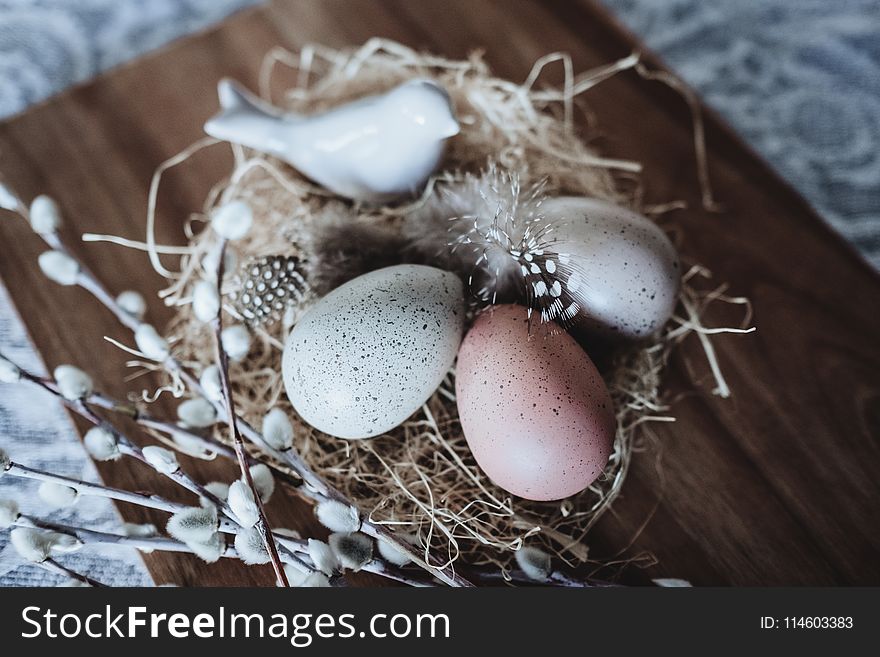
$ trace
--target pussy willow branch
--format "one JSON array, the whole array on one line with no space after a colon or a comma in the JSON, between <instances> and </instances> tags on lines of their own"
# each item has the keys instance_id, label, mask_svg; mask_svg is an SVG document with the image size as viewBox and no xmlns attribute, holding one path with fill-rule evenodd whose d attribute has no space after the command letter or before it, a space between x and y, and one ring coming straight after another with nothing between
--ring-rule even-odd
<instances>
[{"instance_id":1,"label":"pussy willow branch","mask_svg":"<svg viewBox=\"0 0 880 657\"><path fill-rule=\"evenodd\" d=\"M117 439L118 446L121 453L137 460L170 479L185 489L212 502L220 509L224 502L200 484L194 480L178 466L175 470L167 473L158 471L144 456L142 448L134 443L113 424L98 415L81 399L73 403L72 408L91 423L112 433ZM233 514L233 520L237 520Z\"/></svg>"},{"instance_id":2,"label":"pussy willow branch","mask_svg":"<svg viewBox=\"0 0 880 657\"><path fill-rule=\"evenodd\" d=\"M228 504L190 477L179 465L176 470L169 473L161 473L182 487L191 492L210 501L219 511L237 525L244 528L243 524ZM133 443L120 431L112 424L96 415L85 403L81 401L73 407L84 417L95 424L113 433L117 438L121 454L137 459L158 472L145 457L141 448ZM309 573L314 570L295 555L291 553L292 563Z\"/></svg>"},{"instance_id":3,"label":"pussy willow branch","mask_svg":"<svg viewBox=\"0 0 880 657\"><path fill-rule=\"evenodd\" d=\"M138 408L132 404L115 399L103 393L94 392L83 400L89 405L121 414L143 427L157 431L164 434L184 436L202 446L205 450L233 460L237 458L234 450L227 445L211 437L202 435L172 422L158 418ZM302 483L299 478L294 478L290 473L280 469L276 464L260 455L247 454L250 465L261 464L268 466L276 479L285 483L298 493ZM41 387L57 397L68 407L73 403L61 397L56 382L50 378L40 377L31 372L19 367L19 371L22 378Z\"/></svg>"},{"instance_id":4,"label":"pussy willow branch","mask_svg":"<svg viewBox=\"0 0 880 657\"><path fill-rule=\"evenodd\" d=\"M34 527L62 533L76 538L86 545L113 545L141 550L159 551L192 554L192 549L176 539L160 536L140 537L104 532L41 519L23 514L13 525L20 527ZM476 568L471 572L478 581L488 584L499 584L509 581L520 584L540 585L567 588L602 588L619 586L606 581L589 579L581 580L559 571L554 571L545 582L533 580L520 570L513 570L508 573L510 580L506 580L499 571ZM436 585L430 578L421 577L390 565L378 558L365 563L361 570L413 587L432 587ZM308 544L304 540L276 535L278 542L299 555L310 567L315 568L308 553ZM222 554L223 558L240 559L234 545L227 545ZM65 575L89 583L95 582L61 565ZM290 563L289 555L282 555L282 561ZM55 568L49 568L55 572L63 572ZM13 469L7 474L14 474Z\"/></svg>"},{"instance_id":5,"label":"pussy willow branch","mask_svg":"<svg viewBox=\"0 0 880 657\"><path fill-rule=\"evenodd\" d=\"M77 539L84 544L117 545L143 550L154 550L180 552L193 552L185 544L177 540L160 536L152 536L144 537L110 533L90 529L42 519L29 515L21 514L12 525L19 527L37 528L67 535Z\"/></svg>"},{"instance_id":6,"label":"pussy willow branch","mask_svg":"<svg viewBox=\"0 0 880 657\"><path fill-rule=\"evenodd\" d=\"M158 495L135 493L125 490L88 482L32 468L13 462L7 471L8 475L43 481L49 481L71 487L85 495L95 495L171 513L175 513L190 508L188 505L170 501ZM74 411L94 423L112 432L123 445L122 450L133 451L128 455L138 458L131 441L121 434L112 425L88 410L88 402L66 400L58 390L58 384L52 379L39 377L28 371L16 366L23 380L37 385L56 397ZM370 571L397 581L408 583L417 581L394 566L377 557L374 561ZM189 490L207 498L222 511L227 510L232 517L232 512L228 505L205 489L194 482L192 486L199 486L195 492L190 486L184 486ZM227 519L219 518L219 530L226 533L235 533L238 524ZM94 393L85 399L103 399L104 408L117 408L118 402L113 402L98 393ZM290 548L289 540L273 531L272 536L284 548ZM132 409L122 410L130 418ZM139 460L143 461L142 455Z\"/></svg>"},{"instance_id":7,"label":"pussy willow branch","mask_svg":"<svg viewBox=\"0 0 880 657\"><path fill-rule=\"evenodd\" d=\"M5 474L11 476L55 483L75 488L79 494L104 497L173 514L191 508L185 504L171 501L154 494L138 493L59 475L11 462ZM84 528L74 527L28 517L27 521L34 526L70 534L86 542L83 537L89 533L100 539L100 543L126 545L134 548L192 553L191 549L179 541L163 537L135 537L97 532ZM556 587L575 588L610 587L618 585L608 582L589 578L584 579L559 571L553 571L546 582L536 582L517 569L508 573L511 582L527 584L542 584ZM413 587L427 587L436 585L431 578L421 577L392 565L380 558L374 558L361 569ZM308 543L273 531L273 536L280 546L298 554L308 566L315 567L308 554ZM499 571L475 567L471 571L473 577L481 583L502 583L507 581ZM233 535L239 527L228 519L220 518L218 530ZM235 553L227 549L224 557L236 557ZM282 554L282 561L290 563L292 559Z\"/></svg>"},{"instance_id":8,"label":"pussy willow branch","mask_svg":"<svg viewBox=\"0 0 880 657\"><path fill-rule=\"evenodd\" d=\"M36 564L40 567L50 572L58 573L92 587L101 588L107 588L107 585L96 580L86 575L80 573L68 567L63 565L50 557Z\"/></svg>"},{"instance_id":9,"label":"pussy willow branch","mask_svg":"<svg viewBox=\"0 0 880 657\"><path fill-rule=\"evenodd\" d=\"M32 468L12 461L5 474L22 478L55 483L73 488L81 495L103 497L173 514L182 511L193 508L189 505L175 502L154 494L138 493L85 481ZM220 517L218 521L218 530L225 533L236 533L239 525L227 518Z\"/></svg>"},{"instance_id":10,"label":"pussy willow branch","mask_svg":"<svg viewBox=\"0 0 880 657\"><path fill-rule=\"evenodd\" d=\"M314 472L293 449L279 451L270 446L256 429L240 416L235 415L235 424L242 434L268 454L286 465L303 479L305 484L301 491L317 503L332 500L337 501L357 509L358 506ZM449 586L460 587L472 587L472 583L454 571L452 566L441 567L432 557L425 558L423 552L383 525L374 522L360 513L361 531L374 539L387 542L406 555L417 565ZM229 414L219 402L212 402L219 417L230 418ZM192 376L184 372L181 377L189 385L199 386Z\"/></svg>"},{"instance_id":11,"label":"pussy willow branch","mask_svg":"<svg viewBox=\"0 0 880 657\"><path fill-rule=\"evenodd\" d=\"M227 502L221 499L193 479L178 466L176 470L168 473L159 472L182 487L209 501L237 527L246 528L231 508ZM105 422L100 425L114 432L118 439L121 453L137 459L158 472L147 460L144 456L141 448L133 444L112 425ZM289 562L295 565L304 572L312 572L314 569L306 564L294 554L285 549L289 554L290 558ZM221 518L219 522L222 530L228 532L237 532ZM80 404L83 409L88 410L85 404ZM88 414L83 415L88 418Z\"/></svg>"},{"instance_id":12,"label":"pussy willow branch","mask_svg":"<svg viewBox=\"0 0 880 657\"><path fill-rule=\"evenodd\" d=\"M290 449L282 451L277 450L268 445L259 432L240 416L236 416L236 423L242 434L272 456L284 463L300 476L306 484L302 490L317 503L329 500L337 501L357 509L358 506L320 477L308 466L294 450ZM361 525L360 531L377 540L381 540L391 544L397 549L408 556L414 563L449 586L460 587L472 587L472 583L457 573L452 566L441 566L431 557L426 558L423 552L383 525L372 521L361 513L360 518ZM226 411L215 404L218 414L228 418Z\"/></svg>"},{"instance_id":13,"label":"pussy willow branch","mask_svg":"<svg viewBox=\"0 0 880 657\"><path fill-rule=\"evenodd\" d=\"M213 321L216 363L218 368L222 394L234 449L243 479L251 491L257 506L258 516L256 526L269 557L279 583L284 587L290 586L278 553L278 547L270 531L262 500L251 474L243 441L237 425L233 394L229 376L229 358L222 344L223 314L222 303L218 303L218 311ZM224 239L218 248L219 252L216 281L218 296L219 296L224 276L224 262L227 243Z\"/></svg>"},{"instance_id":14,"label":"pussy willow branch","mask_svg":"<svg viewBox=\"0 0 880 657\"><path fill-rule=\"evenodd\" d=\"M315 473L293 450L278 451L271 448L260 433L238 415L228 412L220 402L211 402L221 417L234 419L229 426L235 426L247 438L289 467L308 485L302 489L318 502L334 499L355 508L359 507ZM425 554L383 525L373 522L361 513L361 531L373 538L386 541L408 556L412 561L449 586L469 587L474 585L457 573L451 565L442 566L429 554ZM66 248L57 233L39 235L51 248L62 251L79 263L80 273L77 282L82 288L88 291L118 319L121 324L134 333L142 323L127 313L77 256ZM207 398L198 381L177 359L169 354L161 364L169 373L182 379L189 388L201 396ZM28 210L19 199L18 212L27 222Z\"/></svg>"},{"instance_id":15,"label":"pussy willow branch","mask_svg":"<svg viewBox=\"0 0 880 657\"><path fill-rule=\"evenodd\" d=\"M113 489L75 480L68 480L61 476L25 468L32 473L31 478L38 478L68 485L85 493L95 489L97 494L119 500L168 511L172 513L187 508L185 505L174 503L157 496L145 496L118 489ZM100 393L93 393L83 400L88 404L120 413L146 427L169 433L178 432L193 438L204 438L183 428L168 422L156 419L131 405L120 402ZM65 399L60 393L56 382L50 378L40 377L24 369L18 367L22 379L41 387L76 412L80 412L79 403ZM401 575L393 565L378 557L370 572L386 576L397 581L412 580L413 578ZM299 481L292 481L287 473L273 469L273 473L285 477L297 493L311 501L322 501L311 491L306 491ZM227 448L222 451L218 449L218 454L228 458L236 458L235 452ZM275 539L283 544L282 536L272 532ZM150 505L148 497L158 501L159 506ZM230 531L230 526L224 527L221 520L221 531ZM255 462L269 464L263 459L254 459ZM279 451L279 460L284 457ZM228 416L223 408L224 418ZM433 571L428 571L429 575L433 576ZM225 447L221 442L216 444ZM17 476L28 476L23 473ZM272 449L266 445L267 451ZM19 473L15 469L12 474Z\"/></svg>"},{"instance_id":16,"label":"pussy willow branch","mask_svg":"<svg viewBox=\"0 0 880 657\"><path fill-rule=\"evenodd\" d=\"M28 515L21 515L13 525L21 527L33 527L53 531L74 537L87 545L117 545L143 550L172 552L192 554L192 550L184 543L171 538L160 536L140 537L104 532L41 519ZM363 565L362 570L414 587L426 587L433 586L432 582L412 576L398 569L390 568L384 562L374 559ZM295 553L314 570L314 563L309 555L307 541L285 537L278 537L279 543L284 543L291 553ZM238 559L241 558L233 545L227 545L221 557ZM282 555L282 560L291 564L290 555Z\"/></svg>"},{"instance_id":17,"label":"pussy willow branch","mask_svg":"<svg viewBox=\"0 0 880 657\"><path fill-rule=\"evenodd\" d=\"M500 571L490 570L479 573L480 580L488 582L497 583L510 582L520 584L566 588L612 588L622 586L611 582L589 578L581 579L558 570L551 572L547 579L542 581L531 578L522 571L515 569L507 572L508 580Z\"/></svg>"},{"instance_id":18,"label":"pussy willow branch","mask_svg":"<svg viewBox=\"0 0 880 657\"><path fill-rule=\"evenodd\" d=\"M173 514L192 508L188 505L168 500L157 495L138 493L64 476L25 466L13 461L5 471L5 475L60 484L77 490L78 494L103 497ZM432 585L408 574L380 559L373 559L363 569L390 579L414 586ZM272 532L274 539L284 548L300 555L308 555L308 542ZM228 519L219 518L219 532L235 534L239 526ZM126 539L114 542L139 547L135 539L140 537L122 537ZM49 526L48 520L34 526L61 531L58 524ZM183 543L172 541L167 545L175 545L179 547L176 551L191 551ZM68 528L80 532L88 532L93 531L83 528ZM151 544L152 549L164 549ZM303 557L303 562L311 560ZM291 562L289 558L281 560ZM31 517L32 522L38 522Z\"/></svg>"},{"instance_id":19,"label":"pussy willow branch","mask_svg":"<svg viewBox=\"0 0 880 657\"><path fill-rule=\"evenodd\" d=\"M110 432L116 437L120 451L123 455L132 457L158 472L154 467L145 457L141 448L135 444L113 424L97 415L83 400L76 400L70 407L93 424ZM210 501L218 510L239 526L244 526L226 502L215 495L202 485L191 478L179 465L176 470L162 474L187 490ZM314 570L291 552L292 563L307 572L311 572Z\"/></svg>"},{"instance_id":20,"label":"pussy willow branch","mask_svg":"<svg viewBox=\"0 0 880 657\"><path fill-rule=\"evenodd\" d=\"M68 407L96 426L103 428L115 436L122 454L137 459L149 467L155 469L145 458L141 448L134 443L112 423L96 414L84 399L74 400L68 400L61 395L56 382L38 377L21 368L17 368L23 379L35 383L57 397ZM185 489L208 500L233 521L240 524L232 511L226 503L190 477L179 467L176 471L169 473L161 473ZM39 473L44 476L49 476L48 473ZM184 508L182 504L175 511ZM85 481L80 483L85 486Z\"/></svg>"},{"instance_id":21,"label":"pussy willow branch","mask_svg":"<svg viewBox=\"0 0 880 657\"><path fill-rule=\"evenodd\" d=\"M126 490L101 485L43 471L12 462L7 470L6 475L63 485L77 490L79 494L107 498L170 513L175 513L189 507L185 505L171 501L156 495L131 492Z\"/></svg>"},{"instance_id":22,"label":"pussy willow branch","mask_svg":"<svg viewBox=\"0 0 880 657\"><path fill-rule=\"evenodd\" d=\"M76 261L79 266L78 284L89 292L114 314L119 321L133 332L137 330L141 322L121 308L110 293L78 257L69 250L57 232L50 233L37 233L44 243L52 249L63 253ZM20 198L16 196L17 206L15 210L24 220L30 223L30 213L28 207Z\"/></svg>"},{"instance_id":23,"label":"pussy willow branch","mask_svg":"<svg viewBox=\"0 0 880 657\"><path fill-rule=\"evenodd\" d=\"M99 408L116 412L132 420L142 427L155 430L169 435L180 434L197 442L207 451L231 458L235 458L234 452L225 445L207 438L174 423L158 419L149 414L142 412L134 406L119 401L100 393L94 392L80 400L68 400L61 395L57 382L47 377L41 377L23 368L17 366L21 378L42 388L59 399L65 406L79 413L78 404L82 403ZM275 469L278 474L283 476L285 474ZM6 357L0 352L0 357Z\"/></svg>"}]
</instances>

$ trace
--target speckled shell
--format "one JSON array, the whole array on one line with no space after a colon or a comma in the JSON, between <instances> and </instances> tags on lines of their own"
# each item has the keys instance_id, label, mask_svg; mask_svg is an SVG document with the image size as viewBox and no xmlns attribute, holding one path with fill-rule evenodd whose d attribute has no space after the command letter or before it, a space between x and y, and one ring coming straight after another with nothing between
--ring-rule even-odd
<instances>
[{"instance_id":1,"label":"speckled shell","mask_svg":"<svg viewBox=\"0 0 880 657\"><path fill-rule=\"evenodd\" d=\"M377 436L399 425L417 410L437 388L453 363L463 329L463 285L455 275L435 268L415 265L399 265L374 271L352 280L329 293L301 318L287 339L282 360L282 373L288 397L300 417L318 430L340 438L357 439Z\"/></svg>"},{"instance_id":2,"label":"speckled shell","mask_svg":"<svg viewBox=\"0 0 880 657\"><path fill-rule=\"evenodd\" d=\"M526 308L515 305L499 305L491 308L479 316L461 344L456 370L456 394L461 424L468 444L478 464L494 483L511 493L530 500L544 501L562 499L582 491L601 474L610 455L615 428L615 418L609 393L592 361L571 336L551 324L532 320L530 336Z\"/></svg>"},{"instance_id":3,"label":"speckled shell","mask_svg":"<svg viewBox=\"0 0 880 657\"><path fill-rule=\"evenodd\" d=\"M675 249L663 231L652 221L629 210L604 201L579 197L558 197L545 200L540 207L546 217L558 217L551 237L554 241L553 250L570 256L568 266L560 267L562 289L579 302L581 309L578 321L586 329L608 336L632 339L644 338L660 330L672 314L678 298L681 275L678 257Z\"/></svg>"}]
</instances>

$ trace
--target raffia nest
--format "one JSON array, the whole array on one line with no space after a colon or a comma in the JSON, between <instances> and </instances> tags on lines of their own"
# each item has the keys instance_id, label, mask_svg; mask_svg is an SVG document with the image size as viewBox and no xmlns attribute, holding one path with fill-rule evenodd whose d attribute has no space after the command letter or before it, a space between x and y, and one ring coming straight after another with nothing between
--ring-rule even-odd
<instances>
[{"instance_id":1,"label":"raffia nest","mask_svg":"<svg viewBox=\"0 0 880 657\"><path fill-rule=\"evenodd\" d=\"M723 296L723 289L697 293L691 279L705 271L696 267L686 274L677 315L657 337L616 351L603 374L616 407L617 429L613 452L603 475L586 491L560 502L538 503L514 498L493 484L476 466L460 429L455 402L453 372L419 412L390 434L364 441L344 441L320 433L297 418L284 393L280 373L281 347L293 321L314 300L313 296L282 321L256 332L250 355L231 370L238 411L255 426L270 408L277 406L288 412L296 427L295 447L310 466L357 503L374 520L415 536L438 557L470 564L496 564L503 572L510 566L515 550L525 544L540 544L573 566L588 561L587 533L620 493L633 455L644 439L648 422L672 420L663 401L663 372L672 349L687 335L698 332L722 395L728 394L707 335L699 320L705 304L717 299L743 303ZM421 54L393 42L374 40L354 52L311 47L297 54L276 50L268 54L261 75L261 94L277 105L308 114L366 95L382 92L411 77L432 77L449 91L463 129L452 141L438 180L458 179L465 172L480 172L489 160L518 173L524 184L546 179L547 191L607 199L655 215L663 208L646 208L639 202L638 164L599 157L588 144L592 133L575 128L578 95L619 71L633 68L647 76L636 55L578 76L567 74L562 88L538 88L543 68L560 60L570 72L570 61L563 55L551 55L540 60L522 85L494 77L478 54L463 62ZM212 231L197 230L215 205L234 199L245 199L254 210L255 224L248 236L234 244L238 261L270 254L297 255L307 263L314 226L353 209L300 176L296 171L259 153L232 146L236 165L228 178L219 182L188 226L192 238L178 273L164 268L151 236L155 218L150 212L148 241L154 267L168 278L171 286L161 294L178 312L167 332L179 360L207 364L214 358L211 329L194 318L190 303L192 285L212 269L204 262L217 238ZM358 222L392 226L415 205L430 202L433 179L423 197L407 206L354 208ZM298 70L298 84L271 99L272 71L279 62ZM165 163L156 173L151 198L153 209L162 173L216 142L206 138ZM230 279L226 293L236 284Z\"/></svg>"}]
</instances>

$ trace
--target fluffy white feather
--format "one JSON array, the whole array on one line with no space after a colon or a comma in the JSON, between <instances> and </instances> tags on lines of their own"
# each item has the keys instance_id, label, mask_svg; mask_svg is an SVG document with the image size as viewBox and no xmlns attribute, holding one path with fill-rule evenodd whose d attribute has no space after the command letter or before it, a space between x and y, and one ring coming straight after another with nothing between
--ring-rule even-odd
<instances>
[{"instance_id":1,"label":"fluffy white feather","mask_svg":"<svg viewBox=\"0 0 880 657\"><path fill-rule=\"evenodd\" d=\"M466 281L475 297L487 304L518 302L538 313L543 321L558 320L564 325L572 321L580 310L577 300L567 289L567 281L575 272L584 275L582 263L573 262L570 254L558 252L554 235L561 222L559 217L548 217L542 211L545 187L544 181L523 188L518 174L491 166L480 176L469 175L463 180L440 187L430 199L407 217L404 229L413 249L437 266L456 272Z\"/></svg>"}]
</instances>

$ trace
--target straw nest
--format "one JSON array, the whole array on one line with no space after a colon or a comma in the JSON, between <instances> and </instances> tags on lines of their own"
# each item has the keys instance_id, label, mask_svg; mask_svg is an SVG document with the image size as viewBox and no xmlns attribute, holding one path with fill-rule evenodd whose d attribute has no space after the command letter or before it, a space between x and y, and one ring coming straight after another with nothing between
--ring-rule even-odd
<instances>
[{"instance_id":1,"label":"straw nest","mask_svg":"<svg viewBox=\"0 0 880 657\"><path fill-rule=\"evenodd\" d=\"M518 174L525 183L546 180L546 191L608 199L654 216L663 208L645 208L640 201L639 164L602 158L588 145L593 133L581 129L579 94L625 68L645 73L636 55L575 77L565 55L551 55L538 62L524 84L496 78L478 55L459 62L418 53L395 43L377 39L352 52L312 47L295 54L279 50L268 54L261 75L261 94L275 104L300 112L315 112L361 96L382 92L413 76L433 78L449 91L463 130L451 143L441 170L421 198L406 205L378 208L352 207L310 183L288 167L261 154L233 146L235 165L228 178L220 181L187 226L192 239L177 271L167 270L150 236L152 263L171 283L162 295L178 312L167 332L179 360L207 364L213 360L212 330L192 316L191 286L208 272L216 235L198 228L216 205L232 199L245 199L255 211L254 229L234 246L238 261L271 254L297 255L315 281L327 276L309 257L320 226L339 220L393 229L414 205L431 202L433 187L485 168L489 161ZM454 397L453 372L416 415L389 434L366 441L344 441L321 434L298 419L285 397L280 372L281 347L293 321L318 297L314 293L280 322L256 330L250 355L231 369L238 411L255 426L270 408L281 407L295 421L297 450L310 466L357 503L372 519L413 535L439 557L471 564L495 564L505 571L519 546L540 544L573 566L588 561L587 533L620 493L633 455L645 439L647 422L671 420L663 400L663 372L672 349L689 334L698 332L722 395L729 394L699 318L706 304L715 299L743 302L723 296L723 289L697 293L691 279L702 271L696 267L686 274L677 315L657 337L621 348L609 358L603 374L616 407L617 427L613 453L601 478L579 495L559 502L541 503L516 499L494 485L476 466L460 429ZM154 181L151 208L164 171L217 142L206 138L162 165ZM271 96L273 72L281 63L297 71L297 84ZM544 67L560 61L566 73L564 84L556 89L539 85ZM224 294L235 289L235 278L226 280ZM151 212L148 229L152 232L155 218Z\"/></svg>"}]
</instances>

